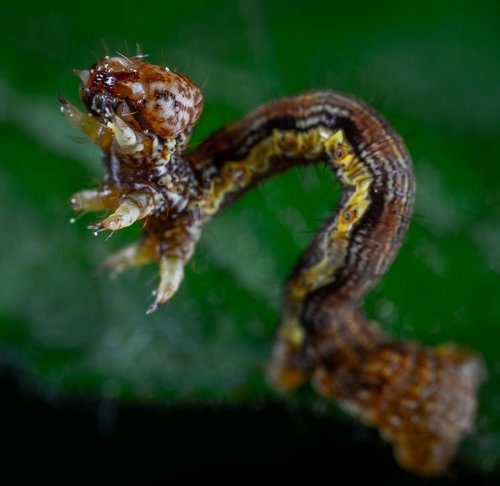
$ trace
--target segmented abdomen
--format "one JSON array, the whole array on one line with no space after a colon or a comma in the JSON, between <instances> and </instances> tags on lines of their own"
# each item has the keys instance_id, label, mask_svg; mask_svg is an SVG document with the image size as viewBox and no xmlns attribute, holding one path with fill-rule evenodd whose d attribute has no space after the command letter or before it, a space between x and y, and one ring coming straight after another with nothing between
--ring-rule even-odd
<instances>
[{"instance_id":1,"label":"segmented abdomen","mask_svg":"<svg viewBox=\"0 0 500 486\"><path fill-rule=\"evenodd\" d=\"M413 211L415 185L411 159L401 138L377 112L356 98L329 91L307 93L267 104L242 119L225 127L204 142L188 159L201 176L206 192L202 200L202 214L207 219L264 179L294 166L322 162L331 166L343 187L340 201L333 215L321 227L288 278L283 299L282 320L269 369L270 382L278 389L289 390L310 377L319 393L338 402L349 411L380 430L381 434L394 445L395 455L404 467L422 474L437 474L446 468L463 436L470 428L476 410L476 390L482 378L482 365L478 358L463 349L453 346L425 349L414 343L392 341L375 324L368 321L359 308L365 295L388 269L402 243ZM403 283L412 292L411 279Z\"/></svg>"}]
</instances>

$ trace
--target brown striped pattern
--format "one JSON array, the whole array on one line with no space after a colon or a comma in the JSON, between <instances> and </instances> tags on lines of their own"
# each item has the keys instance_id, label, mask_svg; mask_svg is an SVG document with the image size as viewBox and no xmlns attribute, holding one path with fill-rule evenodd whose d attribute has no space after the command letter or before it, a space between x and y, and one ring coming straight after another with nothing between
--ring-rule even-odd
<instances>
[{"instance_id":1,"label":"brown striped pattern","mask_svg":"<svg viewBox=\"0 0 500 486\"><path fill-rule=\"evenodd\" d=\"M369 324L359 309L362 299L389 267L402 243L412 214L415 188L411 160L402 139L376 111L353 97L330 91L308 93L276 101L259 108L241 120L222 128L186 158L210 188L206 197L210 199L214 186L222 186L216 192L219 202L218 211L260 181L295 165L322 162L331 164L344 188L339 206L332 217L324 223L291 273L285 289L282 323L269 369L270 382L279 390L290 390L311 376L318 393L337 401L347 410L379 429L383 437L393 443L396 458L406 468L420 474L440 474L445 470L462 438L471 427L476 409L476 390L482 378L482 366L479 359L461 348L448 346L425 350L416 344L390 341L380 330ZM246 168L245 184L236 185L221 176L227 163ZM251 153L277 135L284 141L281 150L267 149L269 161L265 164ZM361 217L346 230L342 230L342 220L362 211L363 201L369 201ZM304 144L304 136L312 131L319 133L314 146ZM347 152L353 156L347 167L336 156L344 159ZM333 146L327 141L338 132L339 144ZM357 186L360 194L353 196Z\"/></svg>"}]
</instances>

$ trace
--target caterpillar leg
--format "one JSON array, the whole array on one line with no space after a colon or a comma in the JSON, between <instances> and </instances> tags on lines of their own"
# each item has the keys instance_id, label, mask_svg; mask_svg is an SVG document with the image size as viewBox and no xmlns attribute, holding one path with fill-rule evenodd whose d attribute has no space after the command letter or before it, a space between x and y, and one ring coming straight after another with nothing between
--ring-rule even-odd
<instances>
[{"instance_id":1,"label":"caterpillar leg","mask_svg":"<svg viewBox=\"0 0 500 486\"><path fill-rule=\"evenodd\" d=\"M191 256L196 243L195 239L184 239L181 244L176 238L180 237L179 228L172 228L169 232L170 251L162 251L161 245L157 237L151 234L143 236L140 242L129 245L108 258L98 267L98 271L110 271L121 272L129 268L146 264L157 261L159 266L160 282L154 294L154 301L147 310L147 314L154 312L161 305L171 298L179 288L184 276L184 267Z\"/></svg>"},{"instance_id":2,"label":"caterpillar leg","mask_svg":"<svg viewBox=\"0 0 500 486\"><path fill-rule=\"evenodd\" d=\"M129 245L108 258L98 267L98 271L110 271L121 272L132 267L144 265L152 262L157 261L159 266L160 282L154 294L155 298L154 301L147 310L147 314L152 313L173 296L179 288L184 276L184 268L191 255L193 250L186 254L179 253L171 255L167 252L161 254L161 245L155 236L151 235L146 235L140 242ZM195 240L191 244L194 250ZM172 247L178 250L178 247L174 246Z\"/></svg>"},{"instance_id":3,"label":"caterpillar leg","mask_svg":"<svg viewBox=\"0 0 500 486\"><path fill-rule=\"evenodd\" d=\"M97 144L102 148L106 148L110 145L112 138L112 131L101 124L98 118L90 114L84 113L66 100L63 96L59 96L59 101L61 104L61 111L72 125L86 135L93 142Z\"/></svg>"},{"instance_id":4,"label":"caterpillar leg","mask_svg":"<svg viewBox=\"0 0 500 486\"><path fill-rule=\"evenodd\" d=\"M158 203L154 195L154 191L146 187L133 191L125 191L121 189L112 188L108 183L99 188L83 190L72 195L70 199L70 204L74 210L81 211L99 211L107 209L114 212L102 221L91 224L88 228L96 231L107 230L115 231L129 226L138 220L144 219L156 210Z\"/></svg>"},{"instance_id":5,"label":"caterpillar leg","mask_svg":"<svg viewBox=\"0 0 500 486\"><path fill-rule=\"evenodd\" d=\"M156 239L151 237L144 237L140 242L129 245L107 258L97 269L100 272L108 271L121 272L129 268L144 265L156 260L157 258L158 243Z\"/></svg>"},{"instance_id":6,"label":"caterpillar leg","mask_svg":"<svg viewBox=\"0 0 500 486\"><path fill-rule=\"evenodd\" d=\"M88 189L80 191L72 195L70 199L70 205L74 211L99 211L107 209L109 204L106 199L109 199L109 194L101 188L97 188L93 189Z\"/></svg>"},{"instance_id":7,"label":"caterpillar leg","mask_svg":"<svg viewBox=\"0 0 500 486\"><path fill-rule=\"evenodd\" d=\"M156 310L176 293L184 277L184 267L193 255L196 244L200 236L200 231L199 222L194 214L189 213L185 217L172 222L170 227L162 232L160 237L157 235L149 235L155 237L160 243L157 248L157 258L159 263L160 277L160 282L154 294L156 298L147 311L148 315Z\"/></svg>"},{"instance_id":8,"label":"caterpillar leg","mask_svg":"<svg viewBox=\"0 0 500 486\"><path fill-rule=\"evenodd\" d=\"M148 315L158 309L157 308L168 300L176 293L179 288L184 276L184 269L185 263L181 258L164 256L160 260L160 282L155 293L155 299L146 312Z\"/></svg>"},{"instance_id":9,"label":"caterpillar leg","mask_svg":"<svg viewBox=\"0 0 500 486\"><path fill-rule=\"evenodd\" d=\"M116 231L131 225L136 221L145 218L153 212L156 208L155 200L150 191L145 190L132 192L121 198L118 206L114 212L103 221L91 224L89 228L96 231L107 230Z\"/></svg>"}]
</instances>

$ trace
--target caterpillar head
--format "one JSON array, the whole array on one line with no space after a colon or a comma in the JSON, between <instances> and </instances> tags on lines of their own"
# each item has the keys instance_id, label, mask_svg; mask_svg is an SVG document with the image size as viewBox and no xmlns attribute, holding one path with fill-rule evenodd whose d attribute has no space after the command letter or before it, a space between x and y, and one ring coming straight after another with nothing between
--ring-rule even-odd
<instances>
[{"instance_id":1,"label":"caterpillar head","mask_svg":"<svg viewBox=\"0 0 500 486\"><path fill-rule=\"evenodd\" d=\"M203 103L203 96L197 86L186 76L163 67L147 63L140 57L109 56L91 66L89 70L75 71L82 81L80 92L83 101L91 113L99 117L107 118L114 113L129 120L133 119L143 130L147 130L165 139L176 137L183 132L191 129L201 114Z\"/></svg>"}]
</instances>

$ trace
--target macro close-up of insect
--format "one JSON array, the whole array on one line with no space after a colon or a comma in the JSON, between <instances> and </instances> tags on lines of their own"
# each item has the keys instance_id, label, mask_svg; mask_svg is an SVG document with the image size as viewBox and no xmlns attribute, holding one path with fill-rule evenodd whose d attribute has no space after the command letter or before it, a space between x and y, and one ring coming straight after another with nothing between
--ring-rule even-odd
<instances>
[{"instance_id":1,"label":"macro close-up of insect","mask_svg":"<svg viewBox=\"0 0 500 486\"><path fill-rule=\"evenodd\" d=\"M329 474L333 482L364 482L376 479L385 484L497 484L500 475L500 205L498 150L500 119L499 6L492 2L387 2L187 0L175 3L152 3L132 11L115 0L79 10L61 1L0 6L4 40L0 48L0 112L2 147L0 162L0 212L4 226L0 243L3 284L0 293L0 424L3 442L0 458L19 472L45 469L55 479L64 465L93 474L101 464L110 468L115 478L139 476L141 483L158 474L167 480L197 469L219 479L236 465L238 472L276 470L284 480L304 473L310 482Z\"/></svg>"},{"instance_id":2,"label":"macro close-up of insect","mask_svg":"<svg viewBox=\"0 0 500 486\"><path fill-rule=\"evenodd\" d=\"M369 322L359 308L364 296L385 273L402 243L413 209L415 184L411 160L403 141L382 116L356 98L331 91L315 91L265 104L237 122L226 125L193 150L184 153L203 106L203 94L186 76L146 62L141 55L133 57L119 55L102 59L88 70L76 71L81 80L80 95L89 112L84 114L61 97L61 109L71 123L102 148L106 175L102 186L73 194L70 205L76 210L111 210L110 216L89 226L92 231L118 230L143 220L141 239L107 259L101 267L117 271L154 261L159 263L160 281L150 313L176 293L182 281L184 266L192 256L202 228L216 213L263 180L294 166L323 162L331 166L345 189L333 217L325 222L288 278L285 290L281 324L269 369L269 381L279 390L290 390L311 378L318 393L332 399L379 430L394 445L395 455L403 466L420 474L440 474L446 469L464 435L471 429L476 409L476 391L484 375L480 358L464 349L450 345L429 349L421 348L415 343L390 340L375 323Z\"/></svg>"}]
</instances>

